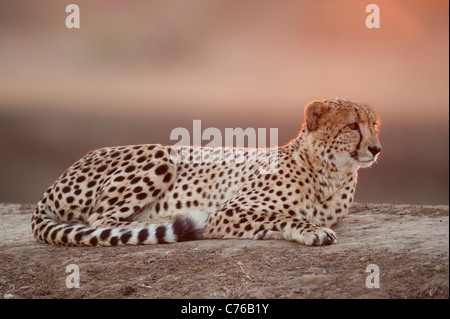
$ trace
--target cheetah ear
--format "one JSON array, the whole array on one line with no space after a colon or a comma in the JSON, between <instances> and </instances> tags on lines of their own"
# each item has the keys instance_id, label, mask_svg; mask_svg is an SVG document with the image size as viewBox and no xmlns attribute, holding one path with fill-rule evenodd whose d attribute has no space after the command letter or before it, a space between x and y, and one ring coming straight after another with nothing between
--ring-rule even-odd
<instances>
[{"instance_id":1,"label":"cheetah ear","mask_svg":"<svg viewBox=\"0 0 450 319\"><path fill-rule=\"evenodd\" d=\"M329 107L324 104L323 101L312 101L306 106L305 110L305 114L306 124L309 130L312 131L318 128L319 119L325 114L329 111Z\"/></svg>"}]
</instances>

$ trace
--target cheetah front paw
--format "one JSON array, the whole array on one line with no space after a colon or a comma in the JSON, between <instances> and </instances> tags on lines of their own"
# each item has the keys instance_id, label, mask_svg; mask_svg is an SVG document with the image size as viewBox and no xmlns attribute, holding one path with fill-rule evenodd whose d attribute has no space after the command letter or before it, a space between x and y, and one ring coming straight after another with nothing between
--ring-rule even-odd
<instances>
[{"instance_id":1,"label":"cheetah front paw","mask_svg":"<svg viewBox=\"0 0 450 319\"><path fill-rule=\"evenodd\" d=\"M323 227L316 227L318 228L310 229L306 230L301 233L297 241L308 246L317 246L328 245L333 244L337 242L337 236L335 232L329 228Z\"/></svg>"}]
</instances>

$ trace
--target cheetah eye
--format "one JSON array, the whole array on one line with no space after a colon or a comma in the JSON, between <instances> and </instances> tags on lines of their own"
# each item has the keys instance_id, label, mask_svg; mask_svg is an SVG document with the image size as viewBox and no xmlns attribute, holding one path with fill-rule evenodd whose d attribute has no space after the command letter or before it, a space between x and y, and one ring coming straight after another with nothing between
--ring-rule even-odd
<instances>
[{"instance_id":1,"label":"cheetah eye","mask_svg":"<svg viewBox=\"0 0 450 319\"><path fill-rule=\"evenodd\" d=\"M358 130L359 130L359 124L356 122L352 123L351 123L347 125L348 128L355 131Z\"/></svg>"}]
</instances>

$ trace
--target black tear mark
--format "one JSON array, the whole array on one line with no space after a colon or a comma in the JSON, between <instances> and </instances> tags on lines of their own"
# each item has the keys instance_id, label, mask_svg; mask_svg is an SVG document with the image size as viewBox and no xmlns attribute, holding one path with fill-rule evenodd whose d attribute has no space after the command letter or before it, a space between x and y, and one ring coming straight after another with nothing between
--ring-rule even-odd
<instances>
[{"instance_id":1,"label":"black tear mark","mask_svg":"<svg viewBox=\"0 0 450 319\"><path fill-rule=\"evenodd\" d=\"M354 159L358 159L357 151L360 149L361 144L363 137L359 127L358 126L358 130L357 130L360 136L360 138L355 150L355 151L352 152L351 155Z\"/></svg>"}]
</instances>

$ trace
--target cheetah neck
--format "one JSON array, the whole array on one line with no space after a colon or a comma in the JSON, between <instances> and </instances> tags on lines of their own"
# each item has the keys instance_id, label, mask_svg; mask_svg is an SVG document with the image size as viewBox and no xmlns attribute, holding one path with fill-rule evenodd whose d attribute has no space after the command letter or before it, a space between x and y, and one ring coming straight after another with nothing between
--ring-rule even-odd
<instances>
[{"instance_id":1,"label":"cheetah neck","mask_svg":"<svg viewBox=\"0 0 450 319\"><path fill-rule=\"evenodd\" d=\"M298 137L285 147L285 151L289 153L299 167L303 167L309 170L314 177L314 187L324 193L325 198L330 196L340 189L356 182L357 172L352 166L339 166L331 163L317 154L309 144L305 136L308 133L302 132Z\"/></svg>"}]
</instances>

